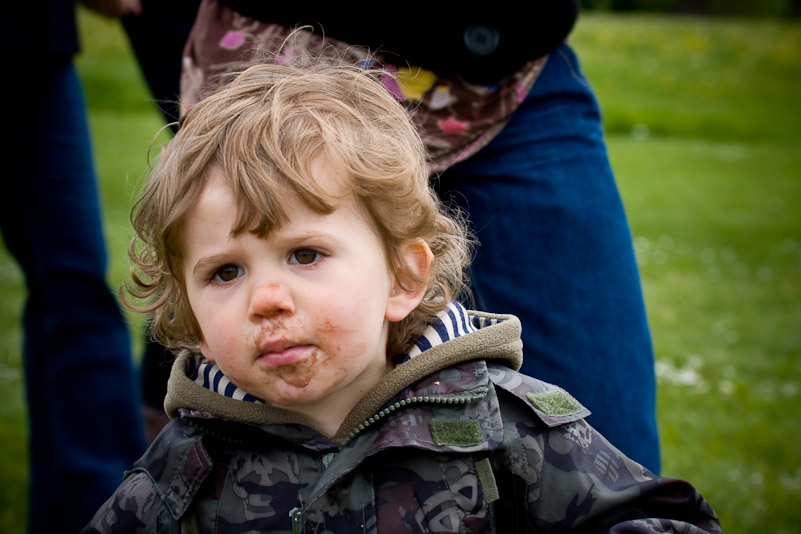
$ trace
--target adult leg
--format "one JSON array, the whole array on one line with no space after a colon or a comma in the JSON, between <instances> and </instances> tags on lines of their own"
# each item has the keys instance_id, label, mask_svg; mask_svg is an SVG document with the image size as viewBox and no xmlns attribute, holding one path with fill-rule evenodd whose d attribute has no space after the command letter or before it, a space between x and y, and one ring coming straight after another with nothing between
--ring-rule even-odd
<instances>
[{"instance_id":1,"label":"adult leg","mask_svg":"<svg viewBox=\"0 0 801 534\"><path fill-rule=\"evenodd\" d=\"M32 58L12 72L23 72L25 98L28 105L11 109L13 126L11 168L4 185L0 222L6 244L25 272L29 292L24 314L25 347L24 354L30 425L31 469L30 532L78 532L120 483L124 472L145 449L138 411L139 397L135 384L127 327L105 279L107 262L83 94L70 58L43 63Z\"/></svg>"},{"instance_id":2,"label":"adult leg","mask_svg":"<svg viewBox=\"0 0 801 534\"><path fill-rule=\"evenodd\" d=\"M122 17L122 23L154 100L167 123L173 123L180 118L179 95L183 49L192 26L201 0L141 0L142 10L140 14ZM154 34L160 38L154 39Z\"/></svg>"},{"instance_id":3,"label":"adult leg","mask_svg":"<svg viewBox=\"0 0 801 534\"><path fill-rule=\"evenodd\" d=\"M474 225L481 243L472 268L472 287L478 308L517 314L522 320L525 357L522 372L565 387L593 412L589 422L628 455L656 472L661 467L655 413L655 379L653 353L630 232L605 150L597 104L571 49L563 44L550 58L529 96L500 135L476 155L446 171L439 180L441 195L462 205Z\"/></svg>"},{"instance_id":4,"label":"adult leg","mask_svg":"<svg viewBox=\"0 0 801 534\"><path fill-rule=\"evenodd\" d=\"M142 14L124 16L122 22L152 96L166 122L171 125L173 133L177 130L175 123L180 117L179 100L180 78L183 49L195 18L201 0L142 0ZM146 339L141 368L141 387L143 400L142 413L147 441L151 442L169 420L164 411L163 407L172 360L172 356L168 350L153 340ZM159 35L159 40L153 40L153 35Z\"/></svg>"}]
</instances>

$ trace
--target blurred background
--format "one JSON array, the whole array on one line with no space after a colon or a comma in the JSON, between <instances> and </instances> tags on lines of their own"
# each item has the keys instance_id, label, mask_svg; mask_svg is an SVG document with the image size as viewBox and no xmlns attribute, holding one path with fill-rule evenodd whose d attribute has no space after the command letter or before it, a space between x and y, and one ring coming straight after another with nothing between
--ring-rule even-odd
<instances>
[{"instance_id":1,"label":"blurred background","mask_svg":"<svg viewBox=\"0 0 801 534\"><path fill-rule=\"evenodd\" d=\"M725 532L798 533L801 526L801 253L801 1L587 0L571 39L603 108L609 151L633 231L656 353L659 385L658 413L663 450L663 475L690 479L719 512ZM126 247L131 236L128 213L147 171L147 150L162 121L151 101L119 23L82 10L80 16L83 50L77 61L87 96L105 213L105 230L112 257L109 284L117 288L127 275ZM27 428L20 354L22 340L19 322L25 291L21 273L0 242L0 532L24 532L27 512ZM141 332L141 318L130 316L131 331ZM141 354L141 335L134 334L135 354Z\"/></svg>"}]
</instances>

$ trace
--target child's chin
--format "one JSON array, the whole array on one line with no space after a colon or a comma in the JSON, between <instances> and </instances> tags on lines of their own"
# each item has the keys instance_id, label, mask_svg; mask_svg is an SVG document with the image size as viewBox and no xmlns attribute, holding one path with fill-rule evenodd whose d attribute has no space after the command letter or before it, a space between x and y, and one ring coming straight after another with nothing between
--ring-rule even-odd
<instances>
[{"instance_id":1,"label":"child's chin","mask_svg":"<svg viewBox=\"0 0 801 534\"><path fill-rule=\"evenodd\" d=\"M292 387L288 388L285 386L280 389L289 389L289 391L272 391L270 395L265 399L268 403L277 407L289 409L295 408L318 402L325 396L313 390L309 387Z\"/></svg>"}]
</instances>

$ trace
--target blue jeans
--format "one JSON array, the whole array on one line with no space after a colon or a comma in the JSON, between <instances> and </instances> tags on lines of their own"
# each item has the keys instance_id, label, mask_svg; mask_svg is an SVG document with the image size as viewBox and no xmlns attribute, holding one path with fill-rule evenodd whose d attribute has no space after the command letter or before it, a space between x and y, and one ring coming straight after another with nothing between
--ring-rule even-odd
<instances>
[{"instance_id":1,"label":"blue jeans","mask_svg":"<svg viewBox=\"0 0 801 534\"><path fill-rule=\"evenodd\" d=\"M19 75L18 82L6 84L9 119L11 135L0 203L0 224L5 242L25 273L28 295L24 313L24 364L29 407L31 464L30 532L78 532L120 483L124 472L145 450L127 328L116 302L105 281L107 259L82 90L70 57L46 61L31 56L9 71Z\"/></svg>"},{"instance_id":2,"label":"blue jeans","mask_svg":"<svg viewBox=\"0 0 801 534\"><path fill-rule=\"evenodd\" d=\"M481 243L471 270L471 285L477 306L488 311L514 313L522 320L524 351L523 372L567 389L593 412L589 422L627 455L658 473L661 465L655 411L655 378L653 353L631 235L606 152L597 103L572 50L564 44L552 54L529 96L501 133L481 152L441 174L438 187L442 196L465 209Z\"/></svg>"}]
</instances>

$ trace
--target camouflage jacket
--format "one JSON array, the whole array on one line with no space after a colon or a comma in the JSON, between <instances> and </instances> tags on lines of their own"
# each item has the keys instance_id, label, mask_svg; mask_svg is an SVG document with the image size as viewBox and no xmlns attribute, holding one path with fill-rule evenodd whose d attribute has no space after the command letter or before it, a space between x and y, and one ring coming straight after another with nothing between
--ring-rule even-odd
<instances>
[{"instance_id":1,"label":"camouflage jacket","mask_svg":"<svg viewBox=\"0 0 801 534\"><path fill-rule=\"evenodd\" d=\"M685 481L657 477L619 452L583 420L589 412L563 390L515 372L523 355L517 318L469 312L471 321L488 326L433 346L401 364L359 402L336 435L328 438L296 415L261 403L238 400L209 390L191 379L196 362L191 358L179 359L173 368L166 407L174 418L83 532L89 533L302 532L306 533L499 532L671 532L682 533L721 532L715 514L695 489Z\"/></svg>"}]
</instances>

